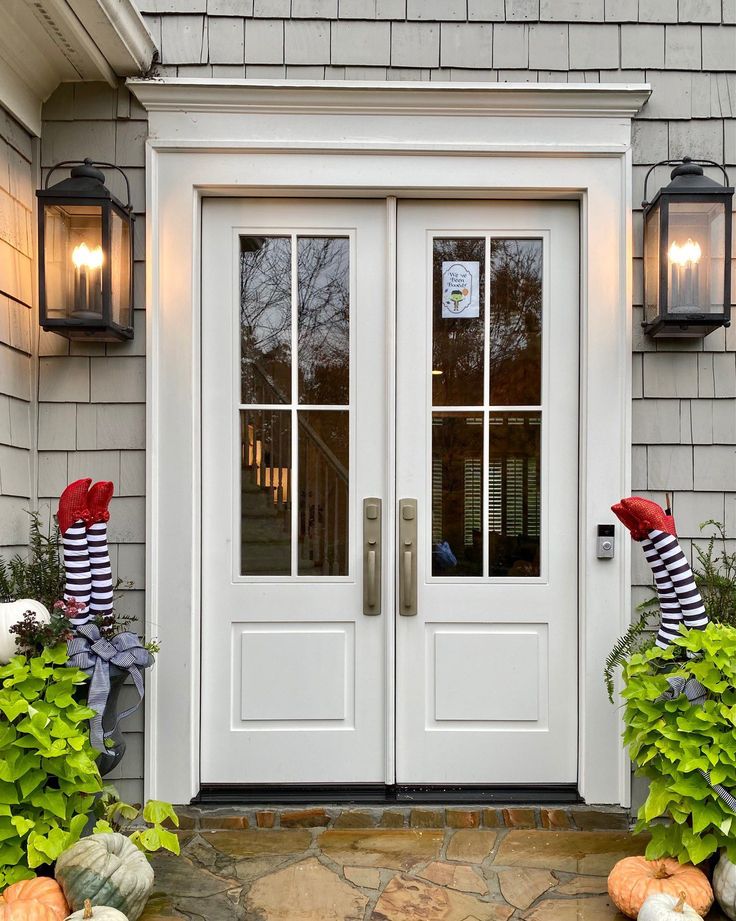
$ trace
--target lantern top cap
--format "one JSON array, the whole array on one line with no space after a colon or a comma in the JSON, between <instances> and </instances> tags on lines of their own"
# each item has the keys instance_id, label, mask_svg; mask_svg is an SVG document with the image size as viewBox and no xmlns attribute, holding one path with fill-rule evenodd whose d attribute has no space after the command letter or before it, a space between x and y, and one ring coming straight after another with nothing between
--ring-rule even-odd
<instances>
[{"instance_id":1,"label":"lantern top cap","mask_svg":"<svg viewBox=\"0 0 736 921\"><path fill-rule=\"evenodd\" d=\"M71 178L78 179L86 179L104 185L105 180L105 176L103 172L95 167L93 163L90 159L85 159L83 163L72 168L70 172Z\"/></svg>"},{"instance_id":2,"label":"lantern top cap","mask_svg":"<svg viewBox=\"0 0 736 921\"><path fill-rule=\"evenodd\" d=\"M693 161L688 157L684 157L681 163L674 167L670 175L671 181L662 191L666 193L677 192L721 192L725 189L722 184L704 175L703 165Z\"/></svg>"},{"instance_id":3,"label":"lantern top cap","mask_svg":"<svg viewBox=\"0 0 736 921\"><path fill-rule=\"evenodd\" d=\"M130 199L130 187L128 179L124 171L113 164L99 163L87 158L82 161L65 161L55 165L47 174L45 187L36 191L37 198L49 198L92 199L108 201L133 217ZM98 167L100 166L109 167L121 173L126 185L128 204L124 205L105 185L105 175ZM71 167L69 177L49 186L49 181L54 171L65 167Z\"/></svg>"}]
</instances>

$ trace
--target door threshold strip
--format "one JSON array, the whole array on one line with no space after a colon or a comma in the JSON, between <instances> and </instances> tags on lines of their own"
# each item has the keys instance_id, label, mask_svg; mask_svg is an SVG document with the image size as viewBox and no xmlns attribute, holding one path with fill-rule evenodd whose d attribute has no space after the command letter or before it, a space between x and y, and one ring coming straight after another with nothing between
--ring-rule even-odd
<instances>
[{"instance_id":1,"label":"door threshold strip","mask_svg":"<svg viewBox=\"0 0 736 921\"><path fill-rule=\"evenodd\" d=\"M192 804L243 804L267 802L273 804L357 803L381 805L406 803L443 804L447 803L482 804L572 804L581 802L576 784L532 785L429 785L338 784L270 785L266 784L240 785L206 784L201 787L199 795L192 800Z\"/></svg>"}]
</instances>

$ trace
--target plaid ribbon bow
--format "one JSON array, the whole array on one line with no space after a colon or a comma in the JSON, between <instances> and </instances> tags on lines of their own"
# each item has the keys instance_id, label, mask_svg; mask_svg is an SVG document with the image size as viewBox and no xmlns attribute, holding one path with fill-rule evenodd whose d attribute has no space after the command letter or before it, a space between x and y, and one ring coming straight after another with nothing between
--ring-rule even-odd
<instances>
[{"instance_id":1,"label":"plaid ribbon bow","mask_svg":"<svg viewBox=\"0 0 736 921\"><path fill-rule=\"evenodd\" d=\"M107 751L104 741L112 735L120 721L136 711L144 695L143 679L141 670L153 665L153 658L141 643L140 638L132 632L121 633L108 640L102 637L96 624L89 623L76 627L76 635L67 642L69 667L77 667L91 676L87 705L97 713L90 721L90 738L93 748L102 752ZM116 715L114 727L107 731L103 731L102 720L110 690L110 664L129 672L139 695L139 700L131 707Z\"/></svg>"},{"instance_id":2,"label":"plaid ribbon bow","mask_svg":"<svg viewBox=\"0 0 736 921\"><path fill-rule=\"evenodd\" d=\"M668 689L657 698L657 702L676 699L680 694L684 694L690 703L695 706L702 706L707 698L707 690L701 683L694 678L685 678L681 676L673 676L666 679L669 685ZM731 811L736 813L736 798L720 784L712 784L710 778L710 773L699 768L698 771L718 797Z\"/></svg>"}]
</instances>

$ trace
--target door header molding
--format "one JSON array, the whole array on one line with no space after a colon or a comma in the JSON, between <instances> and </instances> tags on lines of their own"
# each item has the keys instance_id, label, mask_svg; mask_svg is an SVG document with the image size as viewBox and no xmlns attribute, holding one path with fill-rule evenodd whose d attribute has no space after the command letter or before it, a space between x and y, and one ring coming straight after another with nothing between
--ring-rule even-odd
<instances>
[{"instance_id":1,"label":"door header molding","mask_svg":"<svg viewBox=\"0 0 736 921\"><path fill-rule=\"evenodd\" d=\"M324 81L258 80L239 79L219 80L204 78L164 78L142 79L132 78L127 81L128 87L149 112L172 112L181 111L276 114L332 114L454 116L471 114L488 116L504 114L544 116L633 117L647 100L651 92L649 84L511 83L486 84L459 82Z\"/></svg>"}]
</instances>

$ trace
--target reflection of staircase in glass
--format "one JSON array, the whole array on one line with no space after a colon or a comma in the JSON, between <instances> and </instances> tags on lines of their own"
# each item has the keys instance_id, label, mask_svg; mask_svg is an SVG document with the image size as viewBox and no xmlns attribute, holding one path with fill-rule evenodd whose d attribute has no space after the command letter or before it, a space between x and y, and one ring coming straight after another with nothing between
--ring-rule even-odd
<instances>
[{"instance_id":1,"label":"reflection of staircase in glass","mask_svg":"<svg viewBox=\"0 0 736 921\"><path fill-rule=\"evenodd\" d=\"M273 409L241 409L241 572L250 575L291 575L292 517L292 482L291 407L261 368L250 368L260 378L264 403L273 402ZM297 530L298 552L298 575L341 575L347 572L348 472L313 426L298 412L299 472Z\"/></svg>"}]
</instances>

